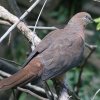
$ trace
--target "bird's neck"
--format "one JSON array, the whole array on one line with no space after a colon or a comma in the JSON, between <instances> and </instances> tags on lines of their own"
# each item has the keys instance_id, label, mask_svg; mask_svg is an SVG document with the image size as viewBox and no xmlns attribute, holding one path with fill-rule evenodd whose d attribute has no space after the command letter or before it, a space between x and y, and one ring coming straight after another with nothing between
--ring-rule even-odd
<instances>
[{"instance_id":1,"label":"bird's neck","mask_svg":"<svg viewBox=\"0 0 100 100\"><path fill-rule=\"evenodd\" d=\"M79 35L79 37L80 35L83 40L85 39L85 35L84 32L85 28L81 23L77 22L69 22L67 25L67 27L66 25L64 29L71 30L72 33L75 33Z\"/></svg>"}]
</instances>

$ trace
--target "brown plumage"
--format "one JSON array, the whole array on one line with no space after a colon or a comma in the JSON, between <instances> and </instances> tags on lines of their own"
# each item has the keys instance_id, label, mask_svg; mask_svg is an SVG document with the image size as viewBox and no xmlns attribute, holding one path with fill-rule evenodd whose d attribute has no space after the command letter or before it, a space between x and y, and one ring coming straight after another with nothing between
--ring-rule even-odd
<instances>
[{"instance_id":1,"label":"brown plumage","mask_svg":"<svg viewBox=\"0 0 100 100\"><path fill-rule=\"evenodd\" d=\"M42 81L56 77L64 73L70 69L76 66L78 66L82 57L84 49L84 38L85 40L84 31L86 25L91 22L92 18L91 17L88 13L84 12L80 12L73 17L72 18L68 23L66 27L63 29L58 29L49 33L36 48L35 51L36 53L35 57L31 56L29 58L25 67L18 72L11 76L11 77L4 79L0 81L0 90L5 90L11 88L20 84L24 82L26 83L30 81L36 77L40 76L41 77L40 80L42 80Z\"/></svg>"}]
</instances>

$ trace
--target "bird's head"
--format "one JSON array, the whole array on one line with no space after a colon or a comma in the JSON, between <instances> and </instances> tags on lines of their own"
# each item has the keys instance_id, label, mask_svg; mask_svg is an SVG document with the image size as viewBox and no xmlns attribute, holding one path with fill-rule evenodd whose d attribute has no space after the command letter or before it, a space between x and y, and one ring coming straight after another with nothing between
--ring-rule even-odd
<instances>
[{"instance_id":1,"label":"bird's head","mask_svg":"<svg viewBox=\"0 0 100 100\"><path fill-rule=\"evenodd\" d=\"M93 22L93 20L90 14L86 12L80 12L76 14L71 18L71 20L69 21L74 22L75 25L75 22L77 26L77 23L82 24L80 25L86 26L88 24Z\"/></svg>"}]
</instances>

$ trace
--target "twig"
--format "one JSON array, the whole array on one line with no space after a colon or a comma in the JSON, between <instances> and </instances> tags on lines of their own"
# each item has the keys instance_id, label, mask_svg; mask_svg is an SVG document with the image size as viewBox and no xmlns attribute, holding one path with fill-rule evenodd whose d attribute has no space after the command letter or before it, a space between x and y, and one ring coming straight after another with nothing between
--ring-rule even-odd
<instances>
[{"instance_id":1,"label":"twig","mask_svg":"<svg viewBox=\"0 0 100 100\"><path fill-rule=\"evenodd\" d=\"M47 2L47 0L45 0L45 1L41 9L37 19L35 25L33 32L34 34L35 32L35 30L40 17L45 6Z\"/></svg>"},{"instance_id":2,"label":"twig","mask_svg":"<svg viewBox=\"0 0 100 100\"><path fill-rule=\"evenodd\" d=\"M39 92L46 94L44 89L39 87L35 85L31 85L30 83L28 84L27 85L27 86ZM53 95L56 99L57 97L57 96L54 92ZM49 95L51 95L50 91L49 90Z\"/></svg>"},{"instance_id":3,"label":"twig","mask_svg":"<svg viewBox=\"0 0 100 100\"><path fill-rule=\"evenodd\" d=\"M50 30L54 30L59 28L53 27L48 27L38 26L34 27L36 26L28 26L28 28L32 28L33 30L33 28L38 29Z\"/></svg>"},{"instance_id":4,"label":"twig","mask_svg":"<svg viewBox=\"0 0 100 100\"><path fill-rule=\"evenodd\" d=\"M21 91L29 94L39 99L40 100L50 100L45 98L44 98L30 91L30 90L19 87L16 88Z\"/></svg>"},{"instance_id":5,"label":"twig","mask_svg":"<svg viewBox=\"0 0 100 100\"><path fill-rule=\"evenodd\" d=\"M54 100L54 98L53 94L50 89L46 81L44 81L43 84L43 86L45 90L46 94L49 99L50 100Z\"/></svg>"},{"instance_id":6,"label":"twig","mask_svg":"<svg viewBox=\"0 0 100 100\"><path fill-rule=\"evenodd\" d=\"M20 66L22 65L12 60L10 60L0 57L0 59L10 63L12 63L18 66Z\"/></svg>"},{"instance_id":7,"label":"twig","mask_svg":"<svg viewBox=\"0 0 100 100\"><path fill-rule=\"evenodd\" d=\"M4 20L0 20L0 24L11 26L11 22L10 24L9 22Z\"/></svg>"},{"instance_id":8,"label":"twig","mask_svg":"<svg viewBox=\"0 0 100 100\"><path fill-rule=\"evenodd\" d=\"M94 99L96 96L100 91L100 89L98 89L91 100L95 100Z\"/></svg>"},{"instance_id":9,"label":"twig","mask_svg":"<svg viewBox=\"0 0 100 100\"><path fill-rule=\"evenodd\" d=\"M95 51L88 60L88 63L92 65L98 69L99 71L100 67L100 58L97 57L98 55ZM86 49L85 47L84 57L85 59L90 51L87 47Z\"/></svg>"},{"instance_id":10,"label":"twig","mask_svg":"<svg viewBox=\"0 0 100 100\"><path fill-rule=\"evenodd\" d=\"M33 26L28 26L28 28L32 29L36 28L34 29L45 30L55 30L59 28L53 26L49 27L41 26L35 26L37 27ZM0 20L0 24L11 26L12 24L9 22L4 20Z\"/></svg>"},{"instance_id":11,"label":"twig","mask_svg":"<svg viewBox=\"0 0 100 100\"><path fill-rule=\"evenodd\" d=\"M17 23L18 25L20 21L29 14L29 12L42 0L36 0L34 4L21 16L18 21L11 26L7 31L0 39L0 44L7 36L17 25ZM35 36L33 34L32 39L33 37L32 42ZM6 12L8 13L7 10Z\"/></svg>"},{"instance_id":12,"label":"twig","mask_svg":"<svg viewBox=\"0 0 100 100\"><path fill-rule=\"evenodd\" d=\"M6 77L10 77L11 75L5 72L0 70L0 76Z\"/></svg>"},{"instance_id":13,"label":"twig","mask_svg":"<svg viewBox=\"0 0 100 100\"><path fill-rule=\"evenodd\" d=\"M32 83L27 83L29 84L25 85L37 91L45 94L45 90L42 88L35 85L30 84Z\"/></svg>"},{"instance_id":14,"label":"twig","mask_svg":"<svg viewBox=\"0 0 100 100\"><path fill-rule=\"evenodd\" d=\"M9 36L7 45L9 46L11 42L11 40L12 34L10 32Z\"/></svg>"},{"instance_id":15,"label":"twig","mask_svg":"<svg viewBox=\"0 0 100 100\"><path fill-rule=\"evenodd\" d=\"M80 67L80 71L78 80L77 85L77 87L76 94L80 93L79 92L79 91L81 84L81 79L84 68L89 58L95 50L96 48L96 46L94 46L86 44L86 46L88 46L91 51L90 52L86 58L85 59L83 63Z\"/></svg>"},{"instance_id":16,"label":"twig","mask_svg":"<svg viewBox=\"0 0 100 100\"><path fill-rule=\"evenodd\" d=\"M89 45L89 44L85 42L85 46L89 48L91 50L98 48L97 47L97 45Z\"/></svg>"}]
</instances>

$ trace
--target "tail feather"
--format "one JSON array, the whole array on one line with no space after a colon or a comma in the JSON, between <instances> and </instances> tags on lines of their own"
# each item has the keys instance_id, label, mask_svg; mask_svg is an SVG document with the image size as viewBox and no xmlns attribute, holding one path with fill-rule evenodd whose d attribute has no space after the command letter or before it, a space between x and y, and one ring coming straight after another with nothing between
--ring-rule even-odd
<instances>
[{"instance_id":1,"label":"tail feather","mask_svg":"<svg viewBox=\"0 0 100 100\"><path fill-rule=\"evenodd\" d=\"M38 76L40 75L38 74L40 74L42 70L42 66L41 62L37 59L33 59L27 64L29 65L27 65L22 69L13 75L0 81L0 91L9 89L19 85L19 84L23 83L27 81L28 83L28 80L31 80Z\"/></svg>"}]
</instances>

